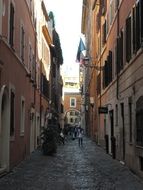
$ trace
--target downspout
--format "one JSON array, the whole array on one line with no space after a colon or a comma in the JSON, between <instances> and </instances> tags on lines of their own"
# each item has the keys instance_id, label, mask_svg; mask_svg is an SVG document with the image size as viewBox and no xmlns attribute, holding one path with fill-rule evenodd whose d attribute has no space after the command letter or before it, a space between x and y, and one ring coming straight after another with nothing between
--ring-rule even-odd
<instances>
[{"instance_id":1,"label":"downspout","mask_svg":"<svg viewBox=\"0 0 143 190\"><path fill-rule=\"evenodd\" d=\"M41 124L42 118L41 120L42 114L42 94L41 90L42 82L42 60L40 60L40 108L39 106L40 114L40 127L41 129Z\"/></svg>"},{"instance_id":2,"label":"downspout","mask_svg":"<svg viewBox=\"0 0 143 190\"><path fill-rule=\"evenodd\" d=\"M36 65L37 61L36 63L37 51L37 36L36 27L36 23L35 26L35 51L34 49L35 53L35 71L34 76L35 74L34 79L35 77L34 83L33 87L34 85L34 106L36 103L36 86L37 88L36 81L36 73L37 75L36 69L37 63ZM35 105L35 107L36 107L36 106Z\"/></svg>"}]
</instances>

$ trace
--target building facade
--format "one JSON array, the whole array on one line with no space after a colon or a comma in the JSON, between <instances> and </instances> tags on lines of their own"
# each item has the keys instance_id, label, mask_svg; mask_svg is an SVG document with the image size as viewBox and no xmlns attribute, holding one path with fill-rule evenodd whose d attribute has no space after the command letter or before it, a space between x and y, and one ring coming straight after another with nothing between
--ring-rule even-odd
<instances>
[{"instance_id":1,"label":"building facade","mask_svg":"<svg viewBox=\"0 0 143 190\"><path fill-rule=\"evenodd\" d=\"M65 92L64 95L64 101L65 117L65 124L70 124L72 126L78 125L78 124L81 120L81 111L80 113L81 105L81 95L79 93L69 92Z\"/></svg>"},{"instance_id":2,"label":"building facade","mask_svg":"<svg viewBox=\"0 0 143 190\"><path fill-rule=\"evenodd\" d=\"M0 138L0 149L1 153L0 160L0 164L1 170L7 170L17 164L22 160L29 154L30 148L29 144L30 134L30 115L34 105L34 93L35 89L34 85L35 79L35 44L35 30L34 9L34 5L32 0L30 7L27 1L16 1L6 0L1 2L2 6L1 7L2 13L0 18L1 22L0 50L1 74L0 82L1 80L0 105L0 114L1 112L0 121L0 129L1 133ZM28 46L29 40L31 43L31 59L30 61L29 56ZM30 79L28 76L31 70Z\"/></svg>"},{"instance_id":3,"label":"building facade","mask_svg":"<svg viewBox=\"0 0 143 190\"><path fill-rule=\"evenodd\" d=\"M64 81L64 87L63 85L64 93L64 118L65 124L70 124L68 125L74 126L78 124L81 120L81 94L79 90L80 87L79 82L79 77L77 76L69 76L65 75L63 79Z\"/></svg>"},{"instance_id":4,"label":"building facade","mask_svg":"<svg viewBox=\"0 0 143 190\"><path fill-rule=\"evenodd\" d=\"M17 0L0 0L0 153L0 174L8 171L19 163L24 159L40 145L40 136L41 128L47 126L50 118L51 100L55 93L51 89L54 80L56 85L59 86L60 70L56 75L57 79L56 82L51 74L53 60L58 58L52 53L57 51L53 46L53 19L49 17L45 4L42 0L25 0L21 1ZM59 97L57 104L61 106L61 100ZM62 83L60 83L60 93L62 90Z\"/></svg>"},{"instance_id":5,"label":"building facade","mask_svg":"<svg viewBox=\"0 0 143 190\"><path fill-rule=\"evenodd\" d=\"M142 27L143 15L142 16L143 3L141 0L137 1L133 0L124 1L126 0L109 0L105 1L84 1L84 5L86 8L87 15L91 14L92 16L91 26L90 30L92 31L91 40L87 42L90 47L90 54L93 59L89 62L96 65L94 73L96 77L92 77L91 87L93 82L96 86L96 89L93 95L92 86L89 90L91 96L94 95L96 109L95 109L93 126L97 129L97 133L93 135L97 136L97 141L101 146L106 147L107 153L127 164L130 168L141 176L143 176L142 137L143 136L141 124L143 121L142 109L143 110L142 102L143 98L143 80L142 76L143 66L142 61L143 57L142 46L142 39L143 31ZM86 24L85 19L82 23ZM85 33L88 36L87 30Z\"/></svg>"}]
</instances>

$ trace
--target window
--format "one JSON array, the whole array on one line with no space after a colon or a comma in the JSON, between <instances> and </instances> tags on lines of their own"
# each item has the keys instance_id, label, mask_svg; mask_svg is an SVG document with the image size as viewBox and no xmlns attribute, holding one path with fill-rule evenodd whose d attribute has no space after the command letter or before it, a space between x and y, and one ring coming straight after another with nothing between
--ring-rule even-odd
<instances>
[{"instance_id":1,"label":"window","mask_svg":"<svg viewBox=\"0 0 143 190\"><path fill-rule=\"evenodd\" d=\"M129 62L131 58L131 16L129 16L126 20L126 61Z\"/></svg>"},{"instance_id":2,"label":"window","mask_svg":"<svg viewBox=\"0 0 143 190\"><path fill-rule=\"evenodd\" d=\"M73 118L70 118L70 123L73 123L74 122Z\"/></svg>"},{"instance_id":3,"label":"window","mask_svg":"<svg viewBox=\"0 0 143 190\"><path fill-rule=\"evenodd\" d=\"M106 61L105 62L103 69L103 89L107 87L112 81L113 76L112 75L112 51L109 51L109 54Z\"/></svg>"},{"instance_id":4,"label":"window","mask_svg":"<svg viewBox=\"0 0 143 190\"><path fill-rule=\"evenodd\" d=\"M29 45L28 58L28 69L30 73L32 69L32 50L31 43L29 41Z\"/></svg>"},{"instance_id":5,"label":"window","mask_svg":"<svg viewBox=\"0 0 143 190\"><path fill-rule=\"evenodd\" d=\"M119 5L119 0L115 0L115 9L117 9Z\"/></svg>"},{"instance_id":6,"label":"window","mask_svg":"<svg viewBox=\"0 0 143 190\"><path fill-rule=\"evenodd\" d=\"M22 96L21 101L21 115L20 128L20 135L23 135L24 134L24 130L25 126L24 128L25 124L25 100Z\"/></svg>"},{"instance_id":7,"label":"window","mask_svg":"<svg viewBox=\"0 0 143 190\"><path fill-rule=\"evenodd\" d=\"M15 111L15 95L13 91L14 90L11 90L10 97L10 136L14 136L14 130L15 126L14 128L15 121L14 117L15 113L14 115Z\"/></svg>"},{"instance_id":8,"label":"window","mask_svg":"<svg viewBox=\"0 0 143 190\"><path fill-rule=\"evenodd\" d=\"M114 17L115 10L114 5L115 1L114 0L110 0L110 11L109 12L110 16L109 14L110 18L110 26L112 24Z\"/></svg>"},{"instance_id":9,"label":"window","mask_svg":"<svg viewBox=\"0 0 143 190\"><path fill-rule=\"evenodd\" d=\"M103 47L106 41L106 19L102 27L102 45Z\"/></svg>"},{"instance_id":10,"label":"window","mask_svg":"<svg viewBox=\"0 0 143 190\"><path fill-rule=\"evenodd\" d=\"M35 56L33 51L32 53L32 60L31 71L31 75L32 79L36 80L35 79L35 68L36 70L35 61Z\"/></svg>"},{"instance_id":11,"label":"window","mask_svg":"<svg viewBox=\"0 0 143 190\"><path fill-rule=\"evenodd\" d=\"M140 48L143 44L142 45L143 41L143 1L141 0L139 0L135 5L133 8L132 14L133 20L132 18L133 32L133 53L134 53L140 49Z\"/></svg>"},{"instance_id":12,"label":"window","mask_svg":"<svg viewBox=\"0 0 143 190\"><path fill-rule=\"evenodd\" d=\"M37 87L39 90L40 86L40 67L37 63L36 66L36 81Z\"/></svg>"},{"instance_id":13,"label":"window","mask_svg":"<svg viewBox=\"0 0 143 190\"><path fill-rule=\"evenodd\" d=\"M123 69L123 51L124 47L123 38L123 31L121 31L120 34L119 48L120 50L120 60L119 61L120 69Z\"/></svg>"},{"instance_id":14,"label":"window","mask_svg":"<svg viewBox=\"0 0 143 190\"><path fill-rule=\"evenodd\" d=\"M70 98L70 107L76 107L76 98Z\"/></svg>"},{"instance_id":15,"label":"window","mask_svg":"<svg viewBox=\"0 0 143 190\"><path fill-rule=\"evenodd\" d=\"M75 114L74 110L73 112L72 110L70 113L70 116L74 116Z\"/></svg>"},{"instance_id":16,"label":"window","mask_svg":"<svg viewBox=\"0 0 143 190\"><path fill-rule=\"evenodd\" d=\"M79 116L79 112L76 111L75 114L77 116Z\"/></svg>"},{"instance_id":17,"label":"window","mask_svg":"<svg viewBox=\"0 0 143 190\"><path fill-rule=\"evenodd\" d=\"M133 40L133 53L137 52L136 51L136 7L133 7L132 16L132 20L133 32L132 36Z\"/></svg>"},{"instance_id":18,"label":"window","mask_svg":"<svg viewBox=\"0 0 143 190\"><path fill-rule=\"evenodd\" d=\"M21 27L20 36L21 34L20 38L21 42L20 40L20 56L23 63L24 63L24 59L25 45L25 33L23 25Z\"/></svg>"},{"instance_id":19,"label":"window","mask_svg":"<svg viewBox=\"0 0 143 190\"><path fill-rule=\"evenodd\" d=\"M117 60L116 58L117 64L117 73L119 73L123 68L123 51L124 47L123 38L123 30L122 32L121 30L120 35L117 39ZM131 43L130 46L131 48ZM131 52L130 53L131 55Z\"/></svg>"},{"instance_id":20,"label":"window","mask_svg":"<svg viewBox=\"0 0 143 190\"><path fill-rule=\"evenodd\" d=\"M15 11L14 13L14 7L12 3L10 3L10 13L9 26L9 43L12 48L13 48L14 44L14 15Z\"/></svg>"},{"instance_id":21,"label":"window","mask_svg":"<svg viewBox=\"0 0 143 190\"><path fill-rule=\"evenodd\" d=\"M46 97L44 98L49 98L49 82L44 74L41 74L41 93ZM55 98L56 98L56 97L55 96ZM56 101L56 100L55 99L55 101Z\"/></svg>"}]
</instances>

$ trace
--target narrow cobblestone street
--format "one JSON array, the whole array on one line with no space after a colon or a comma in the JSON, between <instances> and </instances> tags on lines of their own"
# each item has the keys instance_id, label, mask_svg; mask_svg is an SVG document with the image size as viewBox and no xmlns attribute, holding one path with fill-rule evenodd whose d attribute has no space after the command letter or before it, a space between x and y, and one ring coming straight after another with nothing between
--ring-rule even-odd
<instances>
[{"instance_id":1,"label":"narrow cobblestone street","mask_svg":"<svg viewBox=\"0 0 143 190\"><path fill-rule=\"evenodd\" d=\"M84 144L82 148L78 146L77 140L69 140L63 145L59 145L57 153L53 156L43 156L41 152L39 151L34 152L31 157L22 163L10 173L0 179L0 190L143 190L143 185L140 179L129 171L127 167L120 164L117 160L113 160L110 156L105 153L103 149L99 147L93 142L87 138L84 138Z\"/></svg>"}]
</instances>

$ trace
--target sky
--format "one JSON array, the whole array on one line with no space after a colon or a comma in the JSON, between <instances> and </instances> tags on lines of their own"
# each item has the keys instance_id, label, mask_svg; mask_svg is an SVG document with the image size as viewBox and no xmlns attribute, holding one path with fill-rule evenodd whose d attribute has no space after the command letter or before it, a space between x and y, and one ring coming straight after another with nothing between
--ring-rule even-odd
<instances>
[{"instance_id":1,"label":"sky","mask_svg":"<svg viewBox=\"0 0 143 190\"><path fill-rule=\"evenodd\" d=\"M80 38L81 36L81 24L82 4L82 0L45 0L46 7L48 12L52 11L54 13L55 21L55 27L57 32L58 32L60 39L63 56L64 62L62 68L63 71L73 76L79 73L78 66L79 68L79 63L76 62L76 56Z\"/></svg>"}]
</instances>

